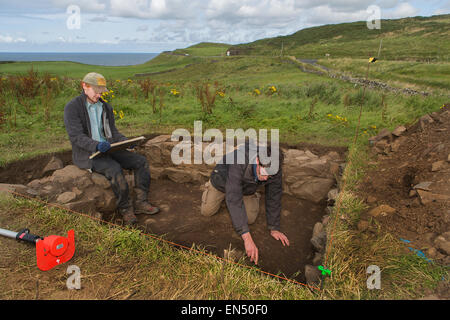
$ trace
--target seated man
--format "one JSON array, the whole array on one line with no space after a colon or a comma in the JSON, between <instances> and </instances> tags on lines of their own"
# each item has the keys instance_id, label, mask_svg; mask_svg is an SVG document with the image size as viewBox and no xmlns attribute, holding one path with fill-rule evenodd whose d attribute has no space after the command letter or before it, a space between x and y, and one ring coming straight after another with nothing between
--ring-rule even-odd
<instances>
[{"instance_id":1,"label":"seated man","mask_svg":"<svg viewBox=\"0 0 450 320\"><path fill-rule=\"evenodd\" d=\"M82 93L67 104L64 110L64 121L67 132L72 145L72 155L73 163L82 169L88 169L103 175L111 182L112 189L117 199L118 209L126 225L134 225L137 221L135 214L156 214L160 210L147 202L150 183L150 174L148 162L144 156L125 150L116 151L107 153L113 143L128 140L118 130L115 125L115 121L112 107L101 99L101 94L106 91L106 79L98 73L88 73L82 81ZM128 184L123 174L122 168L129 170L134 170L136 200L134 209L129 200L129 189ZM93 159L89 159L90 155L98 151L103 154Z\"/></svg>"},{"instance_id":2,"label":"seated man","mask_svg":"<svg viewBox=\"0 0 450 320\"><path fill-rule=\"evenodd\" d=\"M260 164L260 146L257 152L253 152L254 158L250 159L252 152L250 152L248 141L244 146L234 151L232 164L227 164L227 155L224 156L221 164L217 164L212 173L209 182L205 184L206 189L202 196L201 214L205 216L211 216L217 213L223 200L225 199L231 218L234 227L236 231L243 239L246 252L250 258L256 265L258 262L258 250L250 234L248 225L255 222L259 212L259 203L260 195L256 192L259 186L265 186L265 201L267 225L273 238L282 242L283 246L289 245L289 240L284 234L280 232L280 221L282 186L282 177L281 164L283 159L281 151L280 153L278 169L275 174L269 175L266 169L270 163ZM238 153L245 152L245 164L238 164ZM266 155L270 157L270 147L266 149Z\"/></svg>"}]
</instances>

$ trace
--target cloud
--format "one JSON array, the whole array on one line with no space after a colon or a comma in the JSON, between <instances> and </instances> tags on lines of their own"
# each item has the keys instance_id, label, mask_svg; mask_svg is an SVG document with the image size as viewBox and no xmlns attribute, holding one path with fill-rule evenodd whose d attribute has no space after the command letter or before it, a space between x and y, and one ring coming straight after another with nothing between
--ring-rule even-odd
<instances>
[{"instance_id":1,"label":"cloud","mask_svg":"<svg viewBox=\"0 0 450 320\"><path fill-rule=\"evenodd\" d=\"M91 0L51 0L51 3L56 7L65 9L72 5L76 5L76 6L80 7L81 11L84 12L91 13L95 13L104 12L107 8L107 1Z\"/></svg>"},{"instance_id":2,"label":"cloud","mask_svg":"<svg viewBox=\"0 0 450 320\"><path fill-rule=\"evenodd\" d=\"M382 18L384 19L388 18L389 19L394 19L408 17L414 16L418 15L419 11L418 9L414 7L410 4L406 2L402 2L391 11L383 12L382 10Z\"/></svg>"},{"instance_id":3,"label":"cloud","mask_svg":"<svg viewBox=\"0 0 450 320\"><path fill-rule=\"evenodd\" d=\"M8 35L0 35L0 43L22 43L27 41L26 39L21 37L15 38L12 37Z\"/></svg>"},{"instance_id":4,"label":"cloud","mask_svg":"<svg viewBox=\"0 0 450 320\"><path fill-rule=\"evenodd\" d=\"M195 17L194 11L194 7L200 4L195 1L189 2L181 0L130 0L126 1L120 0L110 0L110 14L119 17L123 17L145 19L186 19Z\"/></svg>"},{"instance_id":5,"label":"cloud","mask_svg":"<svg viewBox=\"0 0 450 320\"><path fill-rule=\"evenodd\" d=\"M446 14L450 14L450 0L448 0L442 4L440 8L435 10L434 13L435 15Z\"/></svg>"},{"instance_id":6,"label":"cloud","mask_svg":"<svg viewBox=\"0 0 450 320\"><path fill-rule=\"evenodd\" d=\"M137 27L136 31L139 32L144 32L148 31L148 26L146 25L141 25Z\"/></svg>"}]
</instances>

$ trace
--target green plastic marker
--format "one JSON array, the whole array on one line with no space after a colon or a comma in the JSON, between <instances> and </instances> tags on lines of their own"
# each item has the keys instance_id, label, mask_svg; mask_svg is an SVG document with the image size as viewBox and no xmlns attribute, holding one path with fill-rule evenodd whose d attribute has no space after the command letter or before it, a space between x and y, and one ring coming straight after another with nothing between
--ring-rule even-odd
<instances>
[{"instance_id":1,"label":"green plastic marker","mask_svg":"<svg viewBox=\"0 0 450 320\"><path fill-rule=\"evenodd\" d=\"M331 275L331 270L327 269L323 266L318 266L318 268L321 272L322 270L322 274L323 276L330 275Z\"/></svg>"}]
</instances>

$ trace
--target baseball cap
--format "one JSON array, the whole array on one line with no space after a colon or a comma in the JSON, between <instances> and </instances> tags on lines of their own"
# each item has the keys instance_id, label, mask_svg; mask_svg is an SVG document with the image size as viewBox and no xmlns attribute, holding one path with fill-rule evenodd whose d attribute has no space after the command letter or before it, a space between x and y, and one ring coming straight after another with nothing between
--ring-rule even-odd
<instances>
[{"instance_id":1,"label":"baseball cap","mask_svg":"<svg viewBox=\"0 0 450 320\"><path fill-rule=\"evenodd\" d=\"M94 91L98 93L102 93L108 91L106 87L106 80L104 76L98 73L93 72L86 74L82 81L87 84L91 85L93 87Z\"/></svg>"}]
</instances>

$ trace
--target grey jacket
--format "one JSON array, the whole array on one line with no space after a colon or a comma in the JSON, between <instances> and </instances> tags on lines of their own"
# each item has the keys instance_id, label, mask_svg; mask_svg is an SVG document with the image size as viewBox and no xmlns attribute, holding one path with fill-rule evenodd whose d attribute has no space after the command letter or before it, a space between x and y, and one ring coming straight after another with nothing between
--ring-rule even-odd
<instances>
[{"instance_id":1,"label":"grey jacket","mask_svg":"<svg viewBox=\"0 0 450 320\"><path fill-rule=\"evenodd\" d=\"M92 139L89 115L86 106L86 101L87 97L83 91L81 95L73 99L65 106L64 113L64 122L72 147L72 155L73 163L82 169L92 169L92 161L88 158L97 151L97 146L99 142ZM128 139L118 131L115 125L115 121L112 107L100 98L100 100L103 104L102 118L104 134L108 142L113 143L126 140Z\"/></svg>"},{"instance_id":2,"label":"grey jacket","mask_svg":"<svg viewBox=\"0 0 450 320\"><path fill-rule=\"evenodd\" d=\"M223 159L222 164L217 164L212 173L210 179L212 185L218 190L225 193L225 197L234 228L239 235L249 232L247 216L243 202L243 195L253 195L260 186L265 186L265 201L267 226L271 230L280 230L281 196L282 198L282 174L281 165L277 174L269 177L268 181L256 181L253 169L253 164L250 163L248 150L246 148L245 157L245 164L237 164L237 149L234 153L234 164L226 164L226 155Z\"/></svg>"}]
</instances>

